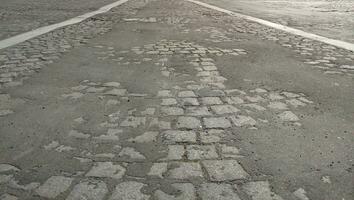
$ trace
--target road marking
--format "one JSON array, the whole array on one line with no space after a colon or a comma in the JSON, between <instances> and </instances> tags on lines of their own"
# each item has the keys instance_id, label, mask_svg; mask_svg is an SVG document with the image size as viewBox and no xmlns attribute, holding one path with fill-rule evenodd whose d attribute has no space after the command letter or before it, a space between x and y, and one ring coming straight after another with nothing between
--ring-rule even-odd
<instances>
[{"instance_id":1,"label":"road marking","mask_svg":"<svg viewBox=\"0 0 354 200\"><path fill-rule=\"evenodd\" d=\"M297 29L289 27L279 24L268 21L254 17L238 13L228 10L215 6L209 4L194 0L185 0L192 3L224 13L229 15L234 16L251 21L270 27L290 33L296 35L328 44L354 52L354 44L338 40L332 39L318 35L310 33Z\"/></svg>"},{"instance_id":2,"label":"road marking","mask_svg":"<svg viewBox=\"0 0 354 200\"><path fill-rule=\"evenodd\" d=\"M120 0L102 7L95 11L84 14L70 19L65 21L47 26L41 27L37 29L17 35L0 41L0 49L2 49L21 43L25 41L41 35L52 31L56 29L75 24L83 21L98 14L106 13L107 12L113 8L118 6L130 0Z\"/></svg>"}]
</instances>

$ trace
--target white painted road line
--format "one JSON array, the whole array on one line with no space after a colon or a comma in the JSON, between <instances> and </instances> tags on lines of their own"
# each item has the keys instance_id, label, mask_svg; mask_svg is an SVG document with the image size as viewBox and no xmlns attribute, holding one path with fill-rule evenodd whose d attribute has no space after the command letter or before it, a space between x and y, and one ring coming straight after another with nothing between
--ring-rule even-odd
<instances>
[{"instance_id":1,"label":"white painted road line","mask_svg":"<svg viewBox=\"0 0 354 200\"><path fill-rule=\"evenodd\" d=\"M30 39L41 35L52 31L56 29L75 24L83 21L98 14L104 13L107 12L113 8L127 2L128 0L120 0L102 7L95 11L84 14L70 19L65 21L47 26L42 27L34 30L17 35L0 41L0 49L3 49L23 42Z\"/></svg>"},{"instance_id":2,"label":"white painted road line","mask_svg":"<svg viewBox=\"0 0 354 200\"><path fill-rule=\"evenodd\" d=\"M289 27L279 24L268 21L254 17L238 13L228 10L215 6L209 4L194 0L185 0L192 3L224 13L229 15L234 16L241 18L271 27L280 30L296 35L328 44L354 52L354 44L343 41L328 38L318 35L310 33L297 29Z\"/></svg>"}]
</instances>

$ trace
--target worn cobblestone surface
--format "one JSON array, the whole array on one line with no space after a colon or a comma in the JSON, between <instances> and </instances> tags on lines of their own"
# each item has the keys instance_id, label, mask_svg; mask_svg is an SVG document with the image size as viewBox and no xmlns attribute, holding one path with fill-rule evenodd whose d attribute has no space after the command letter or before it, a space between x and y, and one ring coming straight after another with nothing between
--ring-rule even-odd
<instances>
[{"instance_id":1,"label":"worn cobblestone surface","mask_svg":"<svg viewBox=\"0 0 354 200\"><path fill-rule=\"evenodd\" d=\"M52 126L64 126L66 132L58 131L60 136L42 140L34 152L25 153L30 166L13 164L11 160L0 159L0 199L65 199L70 200L83 199L102 200L131 199L137 200L154 199L158 200L227 199L243 200L297 199L300 193L275 184L272 175L261 172L246 163L250 156L235 142L239 134L277 127L303 128L302 108L311 111L317 102L303 93L276 89L268 86L260 87L253 85L247 89L232 87L221 71L217 59L225 57L242 59L254 52L238 47L226 48L223 42L244 42L250 40L243 33L259 39L274 42L296 53L306 66L322 70L323 75L353 77L354 58L350 52L264 27L224 15L180 1L165 0L151 1L132 0L104 15L98 16L79 24L60 29L13 47L0 51L0 80L1 84L0 105L0 118L13 117L24 105L30 107L28 100L5 93L13 88L25 86L33 73L41 73L41 68L57 63L71 51L81 48L89 49L97 61L118 67L134 66L144 70L154 70L158 72L151 84L158 78L161 84L157 89L133 90L130 85L118 78L94 80L89 76L65 88L62 93L52 95L56 104L78 107L88 107L89 112L76 110L74 115L63 115L71 122ZM94 39L116 32L116 25L136 27L132 32L140 32L136 25L167 26L183 35L171 40L169 35L128 49L117 48ZM202 32L208 36L207 43L199 44L186 36L195 32ZM54 158L42 161L36 154ZM214 26L204 26L203 20L209 21ZM94 106L99 106L101 110L95 110ZM6 154L11 154L11 150L6 150ZM229 29L220 28L221 24ZM304 192L298 191L307 198ZM94 115L95 112L104 114Z\"/></svg>"}]
</instances>

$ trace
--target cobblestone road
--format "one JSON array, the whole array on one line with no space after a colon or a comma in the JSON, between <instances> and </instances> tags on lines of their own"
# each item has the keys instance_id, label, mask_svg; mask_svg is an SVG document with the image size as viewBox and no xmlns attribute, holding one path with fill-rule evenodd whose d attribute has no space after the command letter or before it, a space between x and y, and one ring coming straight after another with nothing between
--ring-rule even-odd
<instances>
[{"instance_id":1,"label":"cobblestone road","mask_svg":"<svg viewBox=\"0 0 354 200\"><path fill-rule=\"evenodd\" d=\"M229 16L184 1L162 0L147 1L131 0L105 14L94 17L79 24L62 28L15 46L0 51L0 200L29 199L106 200L142 200L146 199L167 200L240 200L308 200L353 199L353 150L354 138L353 93L354 57L352 52L302 38Z\"/></svg>"}]
</instances>

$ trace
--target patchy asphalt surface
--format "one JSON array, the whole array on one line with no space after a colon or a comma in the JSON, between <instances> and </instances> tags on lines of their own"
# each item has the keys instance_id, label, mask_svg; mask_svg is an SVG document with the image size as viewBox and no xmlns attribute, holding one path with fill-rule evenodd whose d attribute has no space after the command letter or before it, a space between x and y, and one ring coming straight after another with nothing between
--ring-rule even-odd
<instances>
[{"instance_id":1,"label":"patchy asphalt surface","mask_svg":"<svg viewBox=\"0 0 354 200\"><path fill-rule=\"evenodd\" d=\"M354 2L351 0L221 0L217 1L213 0L201 0L204 2L255 17L271 21L277 23L320 35L353 43L354 41Z\"/></svg>"},{"instance_id":2,"label":"patchy asphalt surface","mask_svg":"<svg viewBox=\"0 0 354 200\"><path fill-rule=\"evenodd\" d=\"M229 200L318 200L353 200L354 130L354 95L353 91L354 57L352 52L292 35L201 7L185 1L161 0L148 1L131 0L105 14L93 17L78 24L62 28L0 51L0 200L20 199L115 200L143 200L147 199L166 200L222 199Z\"/></svg>"},{"instance_id":3,"label":"patchy asphalt surface","mask_svg":"<svg viewBox=\"0 0 354 200\"><path fill-rule=\"evenodd\" d=\"M63 21L71 18L97 9L105 5L116 1L114 0L42 0L0 0L0 40L25 32L44 26Z\"/></svg>"}]
</instances>

